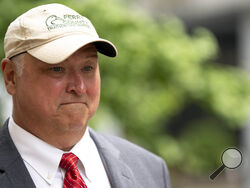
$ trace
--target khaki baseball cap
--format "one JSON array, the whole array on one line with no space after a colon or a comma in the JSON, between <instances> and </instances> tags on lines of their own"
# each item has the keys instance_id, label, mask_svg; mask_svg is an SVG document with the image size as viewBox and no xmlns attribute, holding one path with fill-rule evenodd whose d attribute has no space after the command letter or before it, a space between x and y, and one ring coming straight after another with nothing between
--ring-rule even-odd
<instances>
[{"instance_id":1,"label":"khaki baseball cap","mask_svg":"<svg viewBox=\"0 0 250 188\"><path fill-rule=\"evenodd\" d=\"M7 30L4 41L4 49L6 57L10 58L23 52L27 52L38 59L49 64L55 64L63 61L73 54L76 51L82 47L90 43L95 44L98 52L110 57L114 57L118 54L116 48L110 41L100 38L90 20L68 7L61 4L47 4L31 9L20 16L10 24Z\"/></svg>"}]
</instances>

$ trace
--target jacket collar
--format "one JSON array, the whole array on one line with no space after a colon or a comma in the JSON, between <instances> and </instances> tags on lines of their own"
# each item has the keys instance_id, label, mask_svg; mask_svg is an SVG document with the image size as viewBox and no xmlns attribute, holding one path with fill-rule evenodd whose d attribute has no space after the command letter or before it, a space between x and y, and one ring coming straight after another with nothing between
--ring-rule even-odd
<instances>
[{"instance_id":1,"label":"jacket collar","mask_svg":"<svg viewBox=\"0 0 250 188\"><path fill-rule=\"evenodd\" d=\"M0 131L0 182L3 187L12 187L17 185L21 188L34 188L35 185L24 163L13 142L10 136L8 128L8 119ZM116 188L137 187L135 183L134 176L132 171L123 160L119 150L110 142L102 135L90 129L90 135L94 141L97 147L106 170L111 184L112 188Z\"/></svg>"},{"instance_id":2,"label":"jacket collar","mask_svg":"<svg viewBox=\"0 0 250 188\"><path fill-rule=\"evenodd\" d=\"M30 188L35 186L29 173L23 161L14 144L10 136L8 128L8 120L7 120L2 128L1 127L0 134L0 154L1 152L0 159L0 181L2 186L5 187L13 187L17 185L20 187L26 187Z\"/></svg>"},{"instance_id":3,"label":"jacket collar","mask_svg":"<svg viewBox=\"0 0 250 188\"><path fill-rule=\"evenodd\" d=\"M94 141L97 147L102 160L105 168L107 172L112 188L118 188L137 187L135 183L136 182L132 171L123 160L119 150L101 134L97 133L91 129L90 130L90 135Z\"/></svg>"}]
</instances>

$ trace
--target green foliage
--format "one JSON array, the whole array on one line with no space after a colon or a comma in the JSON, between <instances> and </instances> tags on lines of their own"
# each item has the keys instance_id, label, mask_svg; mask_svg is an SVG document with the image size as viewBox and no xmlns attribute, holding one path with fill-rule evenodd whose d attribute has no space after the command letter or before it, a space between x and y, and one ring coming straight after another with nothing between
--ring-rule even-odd
<instances>
[{"instance_id":1,"label":"green foliage","mask_svg":"<svg viewBox=\"0 0 250 188\"><path fill-rule=\"evenodd\" d=\"M169 166L184 170L193 169L191 173L201 173L209 171L217 167L220 154L225 147L236 145L232 132L227 130L235 129L244 121L249 110L249 103L250 81L248 76L241 70L216 65L211 63L216 56L218 48L216 40L210 32L202 28L197 28L192 35L187 34L184 25L176 18L164 18L157 22L145 13L133 9L120 0L88 0L84 1L74 0L65 0L60 2L66 4L91 20L95 26L100 36L112 41L117 47L119 54L117 58L111 59L100 55L99 59L102 81L102 93L100 107L95 117L90 124L97 128L101 123L105 125L105 119L114 119L124 132L126 137L160 155L167 160ZM166 132L170 124L171 119L176 116L190 103L194 103L210 114L214 114L214 118L205 118L187 123L186 127L178 138ZM0 3L0 17L1 35L1 40L9 22L24 10L36 5L53 1L38 1L34 2L30 0L21 1L13 0L5 0ZM5 7L11 7L11 11L7 12ZM23 7L17 10L12 7ZM217 122L218 117L223 124Z\"/></svg>"},{"instance_id":2,"label":"green foliage","mask_svg":"<svg viewBox=\"0 0 250 188\"><path fill-rule=\"evenodd\" d=\"M92 20L101 36L114 42L118 49L120 55L113 60L100 56L100 65L102 77L102 95L100 108L105 107L105 110L100 110L92 123L101 122L104 116L115 116L119 121L128 138L153 151L164 157L170 166L181 168L186 171L193 169L190 173L200 173L210 171L220 163L219 156L226 147L235 145L236 141L230 129L236 128L245 118L248 111L249 92L250 90L248 76L241 71L232 68L216 66L210 62L215 58L218 50L216 40L210 32L202 28L197 28L191 36L187 34L183 25L178 19L168 18L161 20L160 24L144 13L129 9L122 2L110 0L106 1L94 0L75 6L78 11ZM215 115L213 120L206 118L189 123L193 124L177 138L167 134L164 130L170 120L191 102L194 102L206 111ZM218 124L217 117L223 121ZM229 126L226 130L221 126ZM72 0L70 6L74 6Z\"/></svg>"},{"instance_id":3,"label":"green foliage","mask_svg":"<svg viewBox=\"0 0 250 188\"><path fill-rule=\"evenodd\" d=\"M182 169L190 173L194 173L198 174L208 170L211 172L213 171L215 166L220 166L221 162L220 159L220 155L224 150L230 146L234 145L235 137L226 129L222 127L220 123L213 120L205 119L207 120L199 120L195 122L192 122L191 126L186 130L185 130L181 136L180 143L182 150L183 154L183 158L180 162Z\"/></svg>"}]
</instances>

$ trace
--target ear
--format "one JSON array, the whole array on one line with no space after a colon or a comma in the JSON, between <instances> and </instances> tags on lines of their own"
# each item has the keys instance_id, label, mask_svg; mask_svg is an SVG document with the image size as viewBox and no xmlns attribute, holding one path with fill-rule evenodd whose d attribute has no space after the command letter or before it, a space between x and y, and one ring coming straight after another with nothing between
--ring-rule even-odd
<instances>
[{"instance_id":1,"label":"ear","mask_svg":"<svg viewBox=\"0 0 250 188\"><path fill-rule=\"evenodd\" d=\"M2 61L1 68L3 75L5 86L7 91L10 95L14 95L16 91L16 75L15 66L11 60L7 58L4 58Z\"/></svg>"}]
</instances>

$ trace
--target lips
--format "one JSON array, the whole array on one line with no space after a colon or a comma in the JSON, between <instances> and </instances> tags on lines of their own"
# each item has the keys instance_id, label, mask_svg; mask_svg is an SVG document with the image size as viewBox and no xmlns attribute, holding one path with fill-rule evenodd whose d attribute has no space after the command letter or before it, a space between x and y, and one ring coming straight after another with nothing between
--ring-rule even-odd
<instances>
[{"instance_id":1,"label":"lips","mask_svg":"<svg viewBox=\"0 0 250 188\"><path fill-rule=\"evenodd\" d=\"M85 102L77 102L73 101L75 102L65 102L61 103L61 105L65 105L78 104L83 104L87 106L87 103Z\"/></svg>"}]
</instances>

